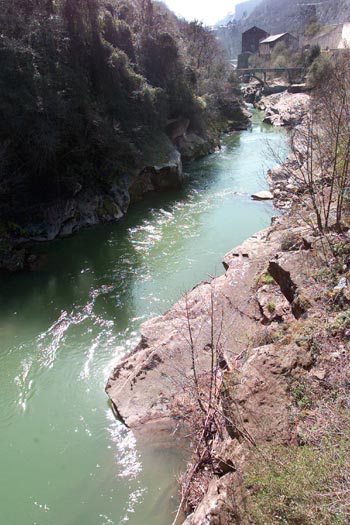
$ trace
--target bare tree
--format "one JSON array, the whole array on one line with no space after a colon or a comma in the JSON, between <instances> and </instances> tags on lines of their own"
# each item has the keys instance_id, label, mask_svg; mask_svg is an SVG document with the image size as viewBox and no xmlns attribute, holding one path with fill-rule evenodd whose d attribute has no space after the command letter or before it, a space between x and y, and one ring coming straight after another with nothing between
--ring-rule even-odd
<instances>
[{"instance_id":1,"label":"bare tree","mask_svg":"<svg viewBox=\"0 0 350 525\"><path fill-rule=\"evenodd\" d=\"M325 234L331 230L342 231L344 215L348 210L348 199L350 176L350 95L349 90L350 72L348 52L334 66L333 74L313 95L309 112L302 123L293 130L291 138L291 147L295 162L293 166L285 165L286 174L295 184L306 208L311 205L312 214L305 212L304 217L306 222L317 229L321 234Z\"/></svg>"}]
</instances>

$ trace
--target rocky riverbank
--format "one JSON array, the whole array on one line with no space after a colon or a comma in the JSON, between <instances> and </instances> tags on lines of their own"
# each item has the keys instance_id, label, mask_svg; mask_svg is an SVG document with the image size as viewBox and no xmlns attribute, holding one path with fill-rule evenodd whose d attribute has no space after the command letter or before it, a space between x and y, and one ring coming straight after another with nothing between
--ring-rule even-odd
<instances>
[{"instance_id":1,"label":"rocky riverbank","mask_svg":"<svg viewBox=\"0 0 350 525\"><path fill-rule=\"evenodd\" d=\"M182 364L183 370L190 368L188 361L187 350L178 336L186 333L187 320L189 316L193 325L194 338L200 340L199 347L206 348L209 343L208 329L203 322L208 313L209 296L215 291L215 299L222 310L221 318L230 318L229 325L223 324L223 339L228 349L235 345L238 355L245 346L246 341L240 342L242 334L265 331L265 320L273 320L277 313L268 314L263 305L266 288L252 294L252 289L256 287L261 273L267 270L268 262L278 253L282 238L290 231L289 213L285 216L276 216L271 227L253 236L224 257L223 262L226 271L225 275L209 282L201 283L185 296L170 310L161 317L153 319L141 326L141 342L131 355L126 357L116 368L107 385L107 391L117 409L120 416L129 427L135 427L140 424L168 416L168 400L177 390L177 381L170 381L166 378L172 377L174 365L171 360ZM267 178L274 196L274 204L279 208L289 211L293 204L295 187L292 183L293 158L290 154L284 165L275 167L268 172ZM130 387L131 396L125 396L125 385ZM253 303L252 296L261 297L262 302ZM202 369L208 365L207 361L203 355ZM284 310L288 311L286 300L282 300ZM292 103L296 97L288 95ZM264 320L263 326L258 325L259 320ZM303 234L298 226L298 236ZM163 392L170 394L163 397ZM141 393L137 395L140 387Z\"/></svg>"},{"instance_id":2,"label":"rocky riverbank","mask_svg":"<svg viewBox=\"0 0 350 525\"><path fill-rule=\"evenodd\" d=\"M291 93L285 90L285 92L262 97L255 105L259 109L265 112L265 117L264 122L277 126L285 126L294 127L301 121L308 107L310 96L305 93Z\"/></svg>"},{"instance_id":3,"label":"rocky riverbank","mask_svg":"<svg viewBox=\"0 0 350 525\"><path fill-rule=\"evenodd\" d=\"M348 446L349 376L350 234L347 225L322 233L316 226L310 189L300 174L300 167L308 160L301 149L297 159L290 155L284 164L269 171L268 177L276 206L284 212L274 218L270 227L249 239L224 257L225 275L199 284L161 317L149 321L142 326L140 345L119 364L109 379L106 390L119 417L136 432L148 429L154 440L160 430L163 436L184 426L192 441L195 452L183 480L181 505L187 514L186 525L217 525L279 523L282 516L302 516L306 523L330 523L334 504L347 523L347 500L349 472L342 450ZM329 507L319 506L318 482L332 491L326 494ZM304 109L293 120L301 127L309 105L305 99ZM299 107L299 99L285 93L283 105L287 105L287 97ZM336 502L331 494L343 483Z\"/></svg>"},{"instance_id":4,"label":"rocky riverbank","mask_svg":"<svg viewBox=\"0 0 350 525\"><path fill-rule=\"evenodd\" d=\"M174 432L179 422L173 419L172 407L180 403L184 393L184 386L191 377L193 369L191 347L189 340L189 323L195 346L197 375L205 374L210 368L212 332L214 326L214 339L220 342L220 355L225 365L222 374L226 395L224 403L229 423L222 436L215 440L213 455L225 467L218 475L211 478L205 496L193 515L185 522L192 525L242 523L245 497L242 476L251 453L251 443L242 436L253 436L255 446L268 442L289 443L298 435L289 418L293 408L288 392L290 382L307 374L314 362L312 351L292 343L280 346L279 339L288 336L285 326L307 315L310 304L306 298L305 285L310 278L314 267L308 228L296 224L291 228L290 220L278 216L271 227L257 234L227 254L223 261L226 271L224 276L198 285L165 314L144 324L141 329L140 345L116 367L109 380L106 389L118 415L125 424L137 432L146 427L156 440L155 433L166 430Z\"/></svg>"},{"instance_id":5,"label":"rocky riverbank","mask_svg":"<svg viewBox=\"0 0 350 525\"><path fill-rule=\"evenodd\" d=\"M276 206L283 213L274 218L270 227L258 233L230 252L223 259L225 275L199 284L163 315L144 324L141 329L141 341L137 348L118 364L105 387L117 415L134 431L149 429L154 439L158 431L172 432L184 425L192 438L195 452L184 479L181 504L187 514L186 525L224 525L256 523L278 523L284 512L294 515L296 507L301 516L310 511L307 494L316 499L312 505L313 524L318 516L330 523L328 511L317 507L318 495L302 456L305 450L313 459L318 478L325 485L338 486L338 477L324 477L324 464L331 470L339 459L329 454L329 440L342 450L344 438L348 444L348 377L350 366L348 347L350 291L350 236L348 227L330 229L326 235L314 226L313 194L299 172L308 160L301 148L297 158L290 154L284 164L269 171L267 175ZM309 102L309 96L284 93L278 97L273 96L263 104L279 118L271 120L277 125L303 125ZM339 493L342 516L348 512L342 502L347 493L345 489ZM300 479L298 486L293 486L290 475L296 472ZM341 480L348 479L348 471L342 462ZM284 495L291 493L291 505Z\"/></svg>"},{"instance_id":6,"label":"rocky riverbank","mask_svg":"<svg viewBox=\"0 0 350 525\"><path fill-rule=\"evenodd\" d=\"M303 202L295 186L296 160L290 155L283 166L277 166L268 172L268 178L277 208L282 209L283 214L274 218L272 226L254 236L224 256L225 275L198 285L161 317L149 321L141 327L141 341L137 348L118 365L109 379L106 390L119 417L136 432L141 428L174 430L181 421L181 415L174 421L173 406L183 405L184 385L191 379L194 369L193 354L197 375L206 374L210 369L214 339L216 348L220 347L221 390L220 409L227 420L221 435L216 435L212 444L212 455L220 469L213 475L203 472L205 492L200 503L186 521L188 525L248 523L246 514L250 488L244 483L245 473L254 457L256 448L270 443L288 445L299 442L304 422L295 424L298 409L292 394L294 385L322 381L325 373L324 365L307 338L303 340L302 334L313 323L318 324L324 307L315 300L315 290L318 285L315 276L324 263L325 251L321 239L307 223L302 212ZM281 115L278 124L300 123L308 107L308 95L285 94L271 98L265 107L276 108L275 115ZM284 118L286 107L292 118ZM344 232L342 242L350 242Z\"/></svg>"}]
</instances>

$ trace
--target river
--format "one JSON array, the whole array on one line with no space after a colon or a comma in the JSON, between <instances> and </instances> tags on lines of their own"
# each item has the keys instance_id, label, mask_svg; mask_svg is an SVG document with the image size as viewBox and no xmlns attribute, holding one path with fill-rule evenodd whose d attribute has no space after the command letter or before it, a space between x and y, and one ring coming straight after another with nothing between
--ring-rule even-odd
<instances>
[{"instance_id":1,"label":"river","mask_svg":"<svg viewBox=\"0 0 350 525\"><path fill-rule=\"evenodd\" d=\"M91 228L72 237L39 246L45 260L41 268L35 272L14 275L1 282L0 327L0 457L1 479L0 520L5 525L100 525L128 523L132 525L169 525L176 502L174 497L175 477L183 463L181 451L165 449L155 450L147 444L138 444L131 433L114 419L103 388L116 360L137 343L140 323L163 312L193 285L210 274L222 274L221 258L224 254L256 231L267 226L274 212L271 203L251 201L250 194L265 188L264 173L275 162L267 155L269 148L286 150L286 138L282 132L263 124L259 112L253 112L252 129L226 136L220 151L194 163L187 169L188 181L181 190L148 195L143 201L132 206L126 217L117 223Z\"/></svg>"}]
</instances>

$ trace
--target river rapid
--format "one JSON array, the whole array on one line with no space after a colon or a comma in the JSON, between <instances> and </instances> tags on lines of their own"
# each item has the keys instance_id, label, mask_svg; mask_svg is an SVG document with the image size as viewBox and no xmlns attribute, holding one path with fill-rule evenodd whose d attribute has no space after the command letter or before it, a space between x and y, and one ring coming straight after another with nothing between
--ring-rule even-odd
<instances>
[{"instance_id":1,"label":"river rapid","mask_svg":"<svg viewBox=\"0 0 350 525\"><path fill-rule=\"evenodd\" d=\"M251 201L250 193L266 188L264 177L267 168L275 164L268 154L270 148L287 153L287 139L283 132L262 123L260 114L253 110L252 129L223 137L222 150L192 164L185 170L189 178L181 190L148 195L143 201L132 206L125 218L114 224L95 227L68 238L40 246L44 261L39 271L10 276L1 281L0 323L0 455L1 477L0 522L5 525L117 525L127 522L131 525L170 525L176 504L175 477L183 466L183 452L175 447L155 449L148 443L137 443L133 435L114 419L103 388L116 361L137 343L140 324L152 316L161 314L186 291L202 279L222 273L221 257L229 250L255 232L269 225L274 210L271 203Z\"/></svg>"}]
</instances>

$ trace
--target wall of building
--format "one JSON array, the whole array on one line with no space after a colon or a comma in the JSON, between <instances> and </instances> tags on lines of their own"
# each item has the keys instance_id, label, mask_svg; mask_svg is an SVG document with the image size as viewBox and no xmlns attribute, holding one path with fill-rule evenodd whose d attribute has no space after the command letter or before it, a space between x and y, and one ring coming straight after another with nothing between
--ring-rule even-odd
<instances>
[{"instance_id":1,"label":"wall of building","mask_svg":"<svg viewBox=\"0 0 350 525\"><path fill-rule=\"evenodd\" d=\"M350 23L343 23L335 26L313 37L303 39L303 47L308 46L319 45L322 50L332 50L350 48Z\"/></svg>"},{"instance_id":2,"label":"wall of building","mask_svg":"<svg viewBox=\"0 0 350 525\"><path fill-rule=\"evenodd\" d=\"M298 40L292 35L288 33L279 38L279 39L272 42L262 43L259 46L259 54L262 55L269 55L274 48L278 43L283 42L286 46L288 48L293 50L297 50L298 48Z\"/></svg>"},{"instance_id":3,"label":"wall of building","mask_svg":"<svg viewBox=\"0 0 350 525\"><path fill-rule=\"evenodd\" d=\"M267 32L256 27L253 27L242 34L242 53L249 52L253 53L257 53L259 49L259 42L263 39L270 35Z\"/></svg>"}]
</instances>

